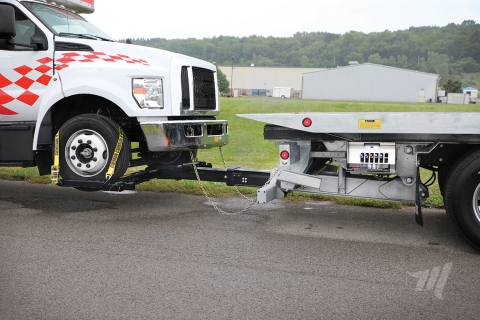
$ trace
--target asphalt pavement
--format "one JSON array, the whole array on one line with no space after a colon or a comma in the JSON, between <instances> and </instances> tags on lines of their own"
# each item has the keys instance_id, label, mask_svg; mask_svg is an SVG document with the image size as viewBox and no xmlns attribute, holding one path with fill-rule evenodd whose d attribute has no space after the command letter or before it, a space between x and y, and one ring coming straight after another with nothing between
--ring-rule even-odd
<instances>
[{"instance_id":1,"label":"asphalt pavement","mask_svg":"<svg viewBox=\"0 0 480 320\"><path fill-rule=\"evenodd\" d=\"M353 319L480 319L480 254L469 246L453 229L443 210L424 209L424 228L414 224L414 208L382 209L340 205L329 202L288 202L277 200L265 205L257 204L242 214L229 216L218 213L204 197L181 194L141 192L129 195L116 195L99 192L85 192L52 186L0 180L0 319ZM235 212L247 206L249 202L239 197L213 200L224 211Z\"/></svg>"}]
</instances>

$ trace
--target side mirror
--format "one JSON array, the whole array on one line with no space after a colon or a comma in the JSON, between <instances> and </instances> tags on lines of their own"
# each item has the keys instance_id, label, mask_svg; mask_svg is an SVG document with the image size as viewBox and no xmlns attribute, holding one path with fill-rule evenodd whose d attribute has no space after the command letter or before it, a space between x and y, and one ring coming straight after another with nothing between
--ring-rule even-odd
<instances>
[{"instance_id":1,"label":"side mirror","mask_svg":"<svg viewBox=\"0 0 480 320\"><path fill-rule=\"evenodd\" d=\"M0 39L5 39L9 40L16 36L15 23L15 16L14 9L12 6L6 5L1 5L0 3Z\"/></svg>"},{"instance_id":2,"label":"side mirror","mask_svg":"<svg viewBox=\"0 0 480 320\"><path fill-rule=\"evenodd\" d=\"M47 50L48 46L47 40L44 36L35 34L30 39L30 43L35 51L39 51Z\"/></svg>"}]
</instances>

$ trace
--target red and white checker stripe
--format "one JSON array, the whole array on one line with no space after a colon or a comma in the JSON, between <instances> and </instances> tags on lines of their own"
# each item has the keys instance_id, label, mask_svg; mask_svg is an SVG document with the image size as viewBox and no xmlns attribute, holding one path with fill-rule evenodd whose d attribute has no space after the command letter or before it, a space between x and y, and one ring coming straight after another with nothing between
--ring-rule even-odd
<instances>
[{"instance_id":1,"label":"red and white checker stripe","mask_svg":"<svg viewBox=\"0 0 480 320\"><path fill-rule=\"evenodd\" d=\"M79 62L81 63L104 62L110 62L108 63L117 62L131 64L141 64L145 66L149 66L148 62L142 59L137 59L121 54L108 54L101 52L69 52L61 54L63 56L56 60L56 65L55 69L60 70L70 66L70 64Z\"/></svg>"},{"instance_id":2,"label":"red and white checker stripe","mask_svg":"<svg viewBox=\"0 0 480 320\"><path fill-rule=\"evenodd\" d=\"M19 114L7 106L17 100L30 106L34 105L40 96L28 90L33 86L47 86L52 78L53 74L53 70L51 66L52 58L46 57L35 61L39 63L32 66L23 65L13 68L13 73L4 74L0 73L0 115L15 115ZM149 66L148 62L142 59L138 59L122 54L108 54L101 52L64 52L55 62L55 70L61 70L67 68L73 63L89 63L102 62L113 63L140 64L144 66Z\"/></svg>"},{"instance_id":3,"label":"red and white checker stripe","mask_svg":"<svg viewBox=\"0 0 480 320\"><path fill-rule=\"evenodd\" d=\"M33 106L39 97L38 95L29 90L32 86L36 87L41 86L47 86L52 78L53 70L51 65L52 59L48 57L47 57L36 60L36 64L31 66L23 65L13 68L14 73L9 73L10 75L0 73L0 115L15 115L19 114L6 106L16 100L28 105Z\"/></svg>"}]
</instances>

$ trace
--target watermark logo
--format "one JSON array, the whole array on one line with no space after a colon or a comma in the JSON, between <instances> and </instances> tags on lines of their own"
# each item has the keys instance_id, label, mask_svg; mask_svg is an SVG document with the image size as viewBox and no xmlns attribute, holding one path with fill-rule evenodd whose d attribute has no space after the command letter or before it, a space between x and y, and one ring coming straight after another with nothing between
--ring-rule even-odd
<instances>
[{"instance_id":1,"label":"watermark logo","mask_svg":"<svg viewBox=\"0 0 480 320\"><path fill-rule=\"evenodd\" d=\"M439 299L443 300L442 294L447 280L452 267L452 262L445 264L442 268L441 266L435 267L431 269L410 273L412 272L407 272L407 274L413 277L418 279L416 286L415 291L433 291L435 297Z\"/></svg>"}]
</instances>

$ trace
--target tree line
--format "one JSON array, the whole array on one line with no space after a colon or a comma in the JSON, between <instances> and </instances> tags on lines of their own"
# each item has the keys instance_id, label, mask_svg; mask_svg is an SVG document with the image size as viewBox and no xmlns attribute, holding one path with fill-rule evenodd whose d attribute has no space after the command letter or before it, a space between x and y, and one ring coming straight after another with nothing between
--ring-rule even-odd
<instances>
[{"instance_id":1,"label":"tree line","mask_svg":"<svg viewBox=\"0 0 480 320\"><path fill-rule=\"evenodd\" d=\"M443 81L463 73L471 73L480 72L480 24L468 19L460 24L451 23L443 27L432 26L412 27L406 30L366 33L351 31L344 34L336 34L324 32L297 32L291 37L266 37L258 36L240 37L222 36L199 39L171 39L154 38L148 39L142 38L132 39L134 44L148 46L184 54L223 65L248 66L297 67L330 68L347 65L349 61L367 62L437 74L441 76Z\"/></svg>"}]
</instances>

